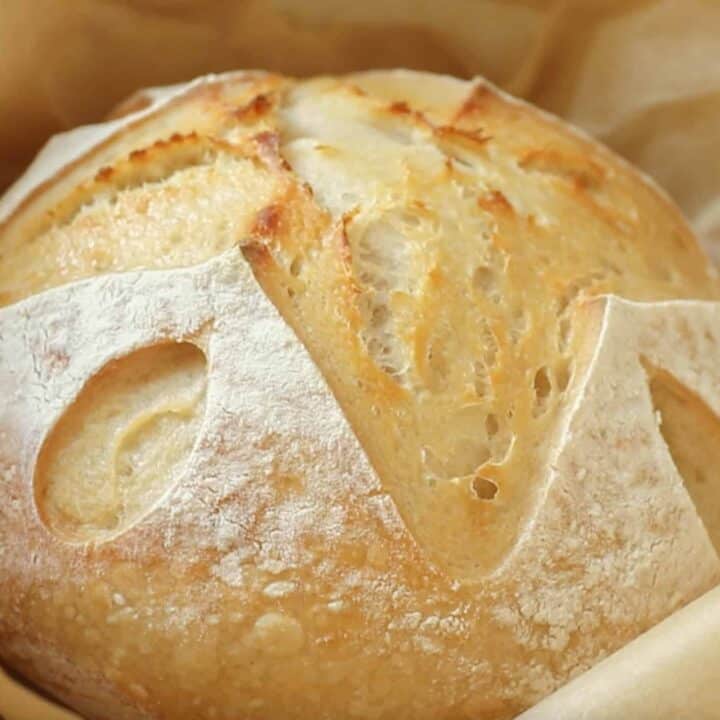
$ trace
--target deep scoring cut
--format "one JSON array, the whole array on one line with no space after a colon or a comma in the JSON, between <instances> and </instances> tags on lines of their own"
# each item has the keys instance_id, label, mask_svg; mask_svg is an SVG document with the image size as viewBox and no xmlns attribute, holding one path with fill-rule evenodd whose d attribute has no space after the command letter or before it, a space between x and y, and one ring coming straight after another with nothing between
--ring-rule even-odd
<instances>
[{"instance_id":1,"label":"deep scoring cut","mask_svg":"<svg viewBox=\"0 0 720 720\"><path fill-rule=\"evenodd\" d=\"M262 293L237 250L196 268L165 272L153 271L95 278L42 293L0 311L8 343L4 370L5 378L16 376L6 395L14 400L4 410L10 417L26 401L35 405L24 409L26 418L39 424L34 434L47 438L49 431L87 389L87 385L103 366L147 346L174 340L179 343L194 337L201 345L209 340L206 331L232 307L214 297L215 280L224 281L231 294L238 271L248 278L234 290L238 293L251 284L259 297ZM578 311L584 330L579 345L578 371L546 482L540 484L550 493L564 462L582 470L591 494L603 485L599 498L621 477L640 467L644 477L668 471L667 454L650 401L648 381L639 358L674 375L676 384L684 383L691 392L706 398L708 407L718 413L720 379L712 359L720 304L699 302L633 303L614 298L591 301ZM136 485L137 497L128 501L134 508L126 522L116 516L99 520L91 514L107 510L106 485L99 477L81 491L82 501L73 508L77 516L63 517L56 504L57 487L35 487L41 515L60 536L74 541L109 540L141 521L188 468L176 462L164 485L154 492ZM617 437L618 457L584 457L583 447L591 433ZM622 442L639 434L647 435L647 444L629 460L618 479L617 468L623 464ZM491 479L483 478L468 488L482 500L491 501L498 490ZM33 371L13 366L18 340ZM713 536L717 535L714 511L698 509ZM60 466L54 469L68 499L81 488L70 488ZM27 334L10 332L17 317L25 319ZM47 483L46 461L40 454L42 472L35 472L36 482ZM438 557L425 538L414 537L432 558ZM532 526L543 516L542 502L528 519ZM231 345L243 342L241 329L227 338ZM521 540L510 556L522 557L525 543ZM580 431L571 431L577 415L585 417ZM681 487L677 491L679 504L688 504ZM104 298L101 302L85 303L84 297ZM607 385L607 377L623 379ZM676 352L678 347L687 348L682 356ZM670 486L680 479L667 477ZM80 363L74 356L82 349ZM400 504L401 514L408 511ZM136 505L144 497L144 506Z\"/></svg>"}]
</instances>

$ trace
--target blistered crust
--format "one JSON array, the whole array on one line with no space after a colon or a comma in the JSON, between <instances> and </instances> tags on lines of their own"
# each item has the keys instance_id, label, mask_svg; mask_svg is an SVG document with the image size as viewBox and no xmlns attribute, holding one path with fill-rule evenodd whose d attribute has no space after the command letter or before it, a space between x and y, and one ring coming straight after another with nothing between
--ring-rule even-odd
<instances>
[{"instance_id":1,"label":"blistered crust","mask_svg":"<svg viewBox=\"0 0 720 720\"><path fill-rule=\"evenodd\" d=\"M33 177L8 199L0 239L3 354L0 361L3 498L0 508L0 574L10 591L0 601L0 652L5 660L91 717L510 717L715 583L719 577L718 558L657 427L644 362L670 373L717 411L717 285L691 234L671 204L607 151L486 84L411 73L376 73L299 82L260 73L238 73L161 93L116 124L85 133L93 147L78 150L54 178ZM114 363L167 342L195 344L208 358L203 421L185 438L168 433L168 446L185 459L149 493L145 509L97 524L81 522L92 502L71 509L87 537L70 533L48 510L57 495L38 487L37 459L82 393ZM142 497L130 471L119 480L121 498ZM132 457L144 463L153 444L135 442Z\"/></svg>"}]
</instances>

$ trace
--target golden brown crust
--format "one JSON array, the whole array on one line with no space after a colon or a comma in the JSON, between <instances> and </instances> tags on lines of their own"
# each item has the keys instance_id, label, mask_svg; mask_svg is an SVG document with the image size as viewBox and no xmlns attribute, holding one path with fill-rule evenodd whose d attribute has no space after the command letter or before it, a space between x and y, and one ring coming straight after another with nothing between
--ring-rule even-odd
<instances>
[{"instance_id":1,"label":"golden brown crust","mask_svg":"<svg viewBox=\"0 0 720 720\"><path fill-rule=\"evenodd\" d=\"M510 717L708 587L718 576L717 559L679 479L656 444L642 442L652 411L632 413L633 432L610 442L585 414L602 403L603 368L618 378L630 367L628 398L640 392L631 334L635 305L587 304L598 295L614 295L642 303L681 299L718 300L720 289L690 231L671 203L607 150L485 84L400 72L298 81L257 73L214 78L134 117L27 197L0 227L2 321L24 329L12 352L32 354L25 381L34 387L43 371L68 397L49 395L28 411L15 390L2 421L0 535L0 576L9 591L0 601L0 653L6 661L92 717L153 718ZM208 356L209 392L201 431L178 399L186 376L153 359L148 387L166 388L167 404L143 388L148 405L128 420L110 404L86 429L68 412L66 403L140 348L166 341L193 343ZM113 421L122 429L109 463L119 497L90 488L75 508L62 462L75 457L70 434L100 453ZM602 457L632 460L633 452L659 476L650 496L614 477ZM658 312L646 322L671 336L675 320ZM144 475L117 456L134 460L170 470ZM25 472L41 473L43 493L31 493ZM69 518L82 528L83 542L63 536ZM192 454L158 455L158 448L183 449L198 434ZM677 560L690 552L696 557L691 577ZM49 455L38 472L32 458L43 446ZM659 332L648 332L648 342L668 352ZM592 459L583 475L577 465L585 450ZM190 469L171 473L178 456Z\"/></svg>"}]
</instances>

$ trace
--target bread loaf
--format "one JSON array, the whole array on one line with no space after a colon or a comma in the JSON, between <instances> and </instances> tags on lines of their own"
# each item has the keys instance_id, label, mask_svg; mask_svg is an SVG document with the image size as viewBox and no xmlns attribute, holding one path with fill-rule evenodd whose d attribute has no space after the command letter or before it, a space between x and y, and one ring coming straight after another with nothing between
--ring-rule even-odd
<instances>
[{"instance_id":1,"label":"bread loaf","mask_svg":"<svg viewBox=\"0 0 720 720\"><path fill-rule=\"evenodd\" d=\"M299 81L258 72L230 74L134 97L107 126L83 129L54 141L0 205L0 339L0 660L90 719L510 718L719 581L720 495L708 475L720 453L720 284L680 214L656 188L604 148L543 113L502 94L485 82L398 71Z\"/></svg>"}]
</instances>

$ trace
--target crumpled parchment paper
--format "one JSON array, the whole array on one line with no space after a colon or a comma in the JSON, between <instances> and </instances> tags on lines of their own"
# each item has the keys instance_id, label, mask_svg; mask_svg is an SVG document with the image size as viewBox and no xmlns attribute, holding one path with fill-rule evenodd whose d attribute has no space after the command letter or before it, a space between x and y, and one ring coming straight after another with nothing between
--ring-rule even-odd
<instances>
[{"instance_id":1,"label":"crumpled parchment paper","mask_svg":"<svg viewBox=\"0 0 720 720\"><path fill-rule=\"evenodd\" d=\"M710 255L720 263L720 0L311 0L72 0L1 0L0 5L0 190L11 183L50 134L101 119L120 101L139 87L176 83L204 73L243 68L262 68L298 75L342 72L366 68L403 66L470 77L478 74L590 131L658 180L685 211ZM527 720L716 720L720 718L720 588L679 612L524 715ZM7 680L0 671L0 716L10 720L66 720L73 717Z\"/></svg>"}]
</instances>

